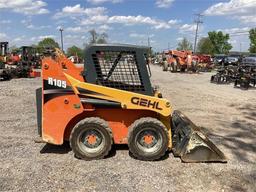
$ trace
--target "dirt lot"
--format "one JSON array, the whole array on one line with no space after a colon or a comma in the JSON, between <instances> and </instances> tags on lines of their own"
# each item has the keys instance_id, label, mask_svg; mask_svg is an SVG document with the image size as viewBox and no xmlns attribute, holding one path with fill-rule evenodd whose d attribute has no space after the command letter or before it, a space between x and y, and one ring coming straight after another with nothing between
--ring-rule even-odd
<instances>
[{"instance_id":1,"label":"dirt lot","mask_svg":"<svg viewBox=\"0 0 256 192\"><path fill-rule=\"evenodd\" d=\"M37 136L36 125L35 89L40 86L40 79L17 79L0 83L0 191L159 191L163 192L174 191L256 191L256 111L256 90L243 91L235 88L231 85L217 85L209 83L210 73L198 74L172 74L168 72L162 72L160 67L152 66L153 75L152 79L154 84L159 85L163 95L172 102L174 108L182 111L194 121L197 125L201 126L215 144L225 153L229 160L227 164L207 164L203 163L197 164L182 164L179 158L174 158L171 152L162 160L154 162L143 162L130 157L126 146L115 146L108 158L101 160L88 162L75 159L68 145L55 146L39 143L34 143L33 139Z\"/></svg>"}]
</instances>

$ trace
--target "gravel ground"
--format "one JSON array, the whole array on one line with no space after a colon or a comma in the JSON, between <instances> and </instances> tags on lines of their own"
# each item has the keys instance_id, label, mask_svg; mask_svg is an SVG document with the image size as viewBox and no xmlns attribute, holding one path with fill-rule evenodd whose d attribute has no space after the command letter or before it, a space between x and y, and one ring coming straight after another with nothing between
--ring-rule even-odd
<instances>
[{"instance_id":1,"label":"gravel ground","mask_svg":"<svg viewBox=\"0 0 256 192\"><path fill-rule=\"evenodd\" d=\"M204 163L190 164L181 163L180 158L174 158L172 153L167 154L163 160L152 162L144 162L131 158L126 146L115 146L111 153L106 159L89 162L75 159L68 145L58 146L34 142L33 139L37 136L36 125L35 91L40 85L40 79L17 79L0 83L0 191L150 191L197 191L256 191L256 166L255 162L256 156L256 90L243 91L235 88L231 85L217 85L209 83L210 73L198 74L172 74L168 72L162 72L160 67L152 66L153 75L152 80L154 84L159 86L164 96L172 102L174 108L182 111L207 133L213 142L225 153L229 160L227 164L216 163L208 164Z\"/></svg>"}]
</instances>

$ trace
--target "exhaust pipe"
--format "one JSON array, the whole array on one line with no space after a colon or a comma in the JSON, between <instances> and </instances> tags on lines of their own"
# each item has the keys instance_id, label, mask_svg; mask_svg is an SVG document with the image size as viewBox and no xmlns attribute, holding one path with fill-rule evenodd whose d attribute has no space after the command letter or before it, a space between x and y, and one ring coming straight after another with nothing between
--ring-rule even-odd
<instances>
[{"instance_id":1,"label":"exhaust pipe","mask_svg":"<svg viewBox=\"0 0 256 192\"><path fill-rule=\"evenodd\" d=\"M173 149L172 149L174 156L179 156L183 162L222 162L224 163L228 161L225 156L207 137L207 136L202 133L199 127L198 127L190 120L183 114L177 110L173 112L172 116L173 144Z\"/></svg>"}]
</instances>

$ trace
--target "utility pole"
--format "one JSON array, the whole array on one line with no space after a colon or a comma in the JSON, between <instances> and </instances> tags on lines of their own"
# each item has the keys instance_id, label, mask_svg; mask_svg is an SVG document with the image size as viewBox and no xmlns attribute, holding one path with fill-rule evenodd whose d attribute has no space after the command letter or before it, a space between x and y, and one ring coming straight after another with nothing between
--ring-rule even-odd
<instances>
[{"instance_id":1,"label":"utility pole","mask_svg":"<svg viewBox=\"0 0 256 192\"><path fill-rule=\"evenodd\" d=\"M61 28L59 30L61 34L61 47L62 51L64 51L63 46L63 33L64 29L62 28Z\"/></svg>"},{"instance_id":2,"label":"utility pole","mask_svg":"<svg viewBox=\"0 0 256 192\"><path fill-rule=\"evenodd\" d=\"M203 23L202 18L203 15L201 14L195 14L196 18L194 22L196 23L196 31L195 35L194 48L193 52L196 53L196 49L198 36L199 25Z\"/></svg>"},{"instance_id":3,"label":"utility pole","mask_svg":"<svg viewBox=\"0 0 256 192\"><path fill-rule=\"evenodd\" d=\"M151 48L150 41L150 37L148 35L148 40L149 54L149 59L152 55L151 54ZM151 60L150 61L151 63Z\"/></svg>"},{"instance_id":4,"label":"utility pole","mask_svg":"<svg viewBox=\"0 0 256 192\"><path fill-rule=\"evenodd\" d=\"M168 50L170 50L170 43L168 41Z\"/></svg>"}]
</instances>

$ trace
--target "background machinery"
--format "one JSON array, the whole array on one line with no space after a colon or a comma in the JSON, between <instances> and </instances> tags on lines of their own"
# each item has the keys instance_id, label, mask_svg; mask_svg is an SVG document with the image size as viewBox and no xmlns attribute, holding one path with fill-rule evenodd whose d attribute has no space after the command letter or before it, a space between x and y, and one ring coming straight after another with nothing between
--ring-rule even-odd
<instances>
[{"instance_id":1,"label":"background machinery","mask_svg":"<svg viewBox=\"0 0 256 192\"><path fill-rule=\"evenodd\" d=\"M226 62L226 57L228 57L224 54L215 54L213 57L213 61L216 66L224 66L225 60Z\"/></svg>"},{"instance_id":2,"label":"background machinery","mask_svg":"<svg viewBox=\"0 0 256 192\"><path fill-rule=\"evenodd\" d=\"M248 89L251 87L255 87L256 83L256 58L253 54L249 56L245 57L238 63L233 63L229 65L225 66L224 65L220 67L215 75L212 75L211 80L212 83L223 84L225 84L234 83L234 87L239 87L243 89Z\"/></svg>"},{"instance_id":3,"label":"background machinery","mask_svg":"<svg viewBox=\"0 0 256 192\"><path fill-rule=\"evenodd\" d=\"M250 55L248 56L243 58L242 63L238 68L238 71L235 79L234 84L235 87L239 87L243 89L248 89L251 87L255 87L256 85L256 56L254 55Z\"/></svg>"},{"instance_id":4,"label":"background machinery","mask_svg":"<svg viewBox=\"0 0 256 192\"><path fill-rule=\"evenodd\" d=\"M40 76L41 60L40 54L38 53L36 48L29 46L23 46L18 49L14 52L9 53L8 48L8 42L0 42L1 50L0 60L1 64L0 69L1 69L0 74L0 78L5 79L3 80L8 80L12 78L25 78L38 77Z\"/></svg>"},{"instance_id":5,"label":"background machinery","mask_svg":"<svg viewBox=\"0 0 256 192\"><path fill-rule=\"evenodd\" d=\"M70 142L70 145L76 157L87 160L98 159L103 158L107 156L113 144L128 144L130 151L134 157L143 160L156 160L161 158L168 150L172 150L175 156L180 156L183 162L210 162L215 161L226 162L225 156L200 130L200 128L195 125L184 115L178 111L173 111L169 101L163 98L161 93L157 89L152 87L150 80L150 71L147 57L148 51L148 47L143 47L128 45L92 45L87 48L85 52L85 62L84 69L78 68L57 49L49 53L42 59L42 88L36 89L37 101L38 131L44 142L60 145L66 140Z\"/></svg>"},{"instance_id":6,"label":"background machinery","mask_svg":"<svg viewBox=\"0 0 256 192\"><path fill-rule=\"evenodd\" d=\"M11 79L12 75L12 73L11 69L9 69L6 65L8 58L7 53L8 55L8 42L0 42L0 80L7 80Z\"/></svg>"},{"instance_id":7,"label":"background machinery","mask_svg":"<svg viewBox=\"0 0 256 192\"><path fill-rule=\"evenodd\" d=\"M236 78L238 72L238 68L240 67L236 66L228 65L230 66L219 66L217 70L217 73L211 76L211 83L222 84L228 84L234 82Z\"/></svg>"},{"instance_id":8,"label":"background machinery","mask_svg":"<svg viewBox=\"0 0 256 192\"><path fill-rule=\"evenodd\" d=\"M20 55L20 61L17 65L15 77L23 78L40 77L40 72L41 71L37 70L41 68L41 59L40 55L37 51L36 48L29 46L21 46L18 54Z\"/></svg>"},{"instance_id":9,"label":"background machinery","mask_svg":"<svg viewBox=\"0 0 256 192\"><path fill-rule=\"evenodd\" d=\"M207 72L211 71L214 67L214 65L211 55L203 54L195 54L192 56L192 60L196 62L196 65L197 71L202 72Z\"/></svg>"},{"instance_id":10,"label":"background machinery","mask_svg":"<svg viewBox=\"0 0 256 192\"><path fill-rule=\"evenodd\" d=\"M171 70L169 71L174 72L181 71L179 72L191 71L195 72L196 71L196 67L195 63L192 59L192 52L190 51L183 51L173 50L169 50L164 52L165 58L166 58L166 62L163 62L163 71L166 71Z\"/></svg>"}]
</instances>

